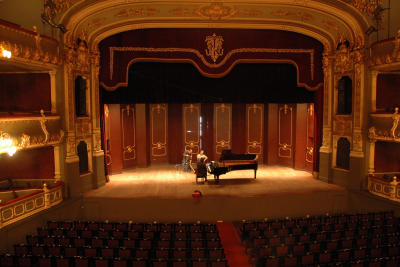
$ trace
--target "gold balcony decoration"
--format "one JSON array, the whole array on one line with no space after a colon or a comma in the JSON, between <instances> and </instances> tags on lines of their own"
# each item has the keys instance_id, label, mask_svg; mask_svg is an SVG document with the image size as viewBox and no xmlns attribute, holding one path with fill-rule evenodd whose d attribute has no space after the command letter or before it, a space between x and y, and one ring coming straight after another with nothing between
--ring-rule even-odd
<instances>
[{"instance_id":1,"label":"gold balcony decoration","mask_svg":"<svg viewBox=\"0 0 400 267\"><path fill-rule=\"evenodd\" d=\"M8 133L0 131L0 154L4 153L8 153L9 156L13 156L17 150L18 148L16 144L16 142Z\"/></svg>"}]
</instances>

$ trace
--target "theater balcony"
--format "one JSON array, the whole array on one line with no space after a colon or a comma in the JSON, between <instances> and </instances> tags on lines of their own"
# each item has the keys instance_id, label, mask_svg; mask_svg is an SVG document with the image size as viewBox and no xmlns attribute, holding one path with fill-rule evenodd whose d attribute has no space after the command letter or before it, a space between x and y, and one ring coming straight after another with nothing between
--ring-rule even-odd
<instances>
[{"instance_id":1,"label":"theater balcony","mask_svg":"<svg viewBox=\"0 0 400 267\"><path fill-rule=\"evenodd\" d=\"M56 71L61 65L59 54L59 43L55 39L39 34L35 25L31 31L14 24L0 19L0 179L0 229L10 224L55 205L63 200L63 183L61 178L60 155L60 148L63 142L64 132L62 128L62 120L56 106Z\"/></svg>"},{"instance_id":2,"label":"theater balcony","mask_svg":"<svg viewBox=\"0 0 400 267\"><path fill-rule=\"evenodd\" d=\"M368 191L373 194L396 202L400 202L400 188L398 185L398 179L400 172L400 130L398 126L400 118L399 109L400 104L398 101L400 98L400 94L398 89L400 85L400 30L398 30L396 38L389 39L375 43L371 46L369 63L372 69L371 82L371 107L369 115L369 128L368 132L370 156L369 160L368 179Z\"/></svg>"}]
</instances>

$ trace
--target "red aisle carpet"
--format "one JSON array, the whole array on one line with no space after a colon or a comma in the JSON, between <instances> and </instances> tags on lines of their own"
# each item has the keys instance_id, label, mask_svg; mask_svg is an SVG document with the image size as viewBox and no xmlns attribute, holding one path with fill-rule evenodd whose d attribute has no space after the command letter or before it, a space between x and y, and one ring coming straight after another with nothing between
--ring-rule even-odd
<instances>
[{"instance_id":1,"label":"red aisle carpet","mask_svg":"<svg viewBox=\"0 0 400 267\"><path fill-rule=\"evenodd\" d=\"M244 247L241 246L239 238L236 232L232 223L228 222L217 222L217 226L226 257L229 265L229 267L251 267L248 256L246 255Z\"/></svg>"}]
</instances>

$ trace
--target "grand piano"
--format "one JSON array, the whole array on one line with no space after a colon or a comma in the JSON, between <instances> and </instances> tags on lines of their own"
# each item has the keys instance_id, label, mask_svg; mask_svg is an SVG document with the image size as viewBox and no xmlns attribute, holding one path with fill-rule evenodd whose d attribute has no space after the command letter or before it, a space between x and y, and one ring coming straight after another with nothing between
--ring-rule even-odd
<instances>
[{"instance_id":1,"label":"grand piano","mask_svg":"<svg viewBox=\"0 0 400 267\"><path fill-rule=\"evenodd\" d=\"M254 179L256 179L256 174L258 166L257 155L253 154L236 154L229 150L223 150L220 157L219 162L213 161L208 165L208 169L209 173L214 175L215 182L218 183L219 181L219 176L228 172L237 170L241 170L254 169Z\"/></svg>"}]
</instances>

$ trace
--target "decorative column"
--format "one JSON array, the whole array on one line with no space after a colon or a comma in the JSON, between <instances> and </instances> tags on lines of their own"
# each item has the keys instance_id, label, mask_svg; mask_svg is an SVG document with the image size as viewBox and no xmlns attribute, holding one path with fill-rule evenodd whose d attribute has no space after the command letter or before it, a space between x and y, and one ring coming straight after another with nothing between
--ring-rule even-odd
<instances>
[{"instance_id":1,"label":"decorative column","mask_svg":"<svg viewBox=\"0 0 400 267\"><path fill-rule=\"evenodd\" d=\"M54 157L54 177L56 181L59 181L61 178L60 160L60 146L58 145L54 146L53 145Z\"/></svg>"},{"instance_id":2,"label":"decorative column","mask_svg":"<svg viewBox=\"0 0 400 267\"><path fill-rule=\"evenodd\" d=\"M323 112L323 140L322 145L320 148L320 152L325 153L332 153L332 121L333 99L333 69L332 58L325 53L323 56L324 83L324 96L323 103L324 107Z\"/></svg>"},{"instance_id":3,"label":"decorative column","mask_svg":"<svg viewBox=\"0 0 400 267\"><path fill-rule=\"evenodd\" d=\"M379 72L374 70L370 72L371 78L371 96L370 94L371 99L371 103L370 112L376 112L376 101L377 83L377 77L379 73Z\"/></svg>"},{"instance_id":4,"label":"decorative column","mask_svg":"<svg viewBox=\"0 0 400 267\"><path fill-rule=\"evenodd\" d=\"M96 46L95 50L91 52L90 57L90 61L91 65L90 68L91 72L90 79L91 89L90 94L91 100L92 106L91 104L92 139L93 154L92 166L93 174L92 183L95 187L99 187L105 184L106 180L105 176L104 161L104 152L101 148L101 137L100 114L99 87L99 78L100 58L100 54Z\"/></svg>"},{"instance_id":5,"label":"decorative column","mask_svg":"<svg viewBox=\"0 0 400 267\"><path fill-rule=\"evenodd\" d=\"M56 71L53 70L49 72L50 77L51 93L51 113L53 114L57 113L56 96Z\"/></svg>"},{"instance_id":6,"label":"decorative column","mask_svg":"<svg viewBox=\"0 0 400 267\"><path fill-rule=\"evenodd\" d=\"M363 61L363 56L360 50L355 50L353 56L355 65L354 69L354 73L353 110L353 144L352 149L350 155L351 157L362 158L364 157L363 144L363 128L364 106L364 100L365 78L365 65Z\"/></svg>"},{"instance_id":7,"label":"decorative column","mask_svg":"<svg viewBox=\"0 0 400 267\"><path fill-rule=\"evenodd\" d=\"M77 63L77 55L74 43L71 37L71 33L66 33L64 55L64 98L65 130L65 186L65 195L69 197L77 197L81 196L81 182L79 168L79 158L77 155L76 141L75 126L75 88L74 73Z\"/></svg>"},{"instance_id":8,"label":"decorative column","mask_svg":"<svg viewBox=\"0 0 400 267\"><path fill-rule=\"evenodd\" d=\"M92 125L93 133L92 131L93 148L94 156L104 156L104 152L101 148L101 137L100 116L100 112L99 89L99 84L100 54L97 48L91 55L91 99L92 107L91 105L92 112L91 110L92 118Z\"/></svg>"}]
</instances>

